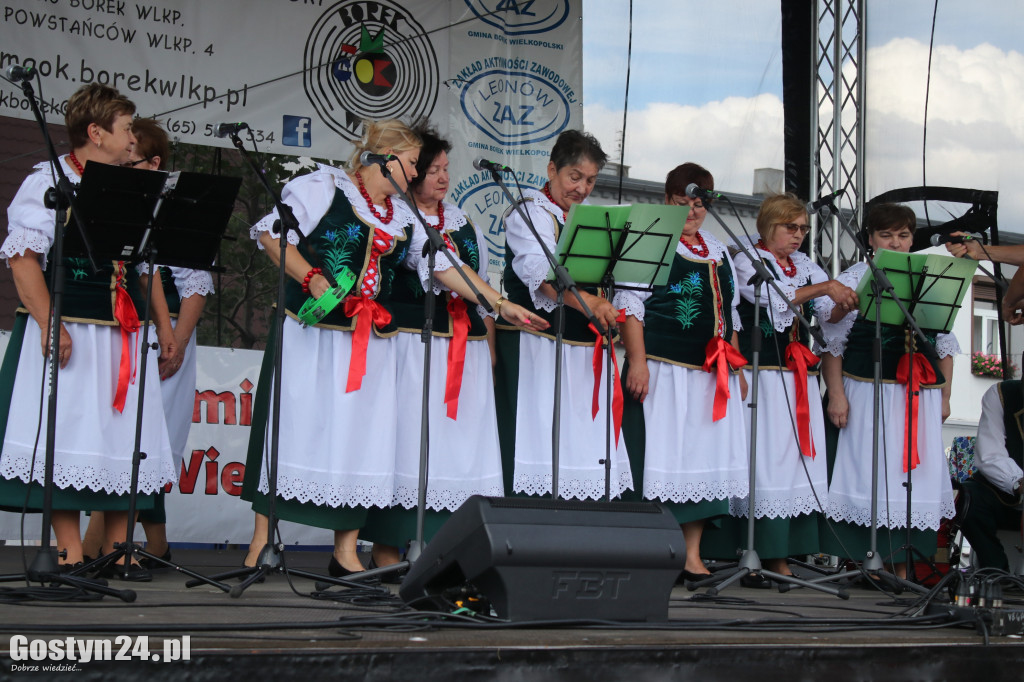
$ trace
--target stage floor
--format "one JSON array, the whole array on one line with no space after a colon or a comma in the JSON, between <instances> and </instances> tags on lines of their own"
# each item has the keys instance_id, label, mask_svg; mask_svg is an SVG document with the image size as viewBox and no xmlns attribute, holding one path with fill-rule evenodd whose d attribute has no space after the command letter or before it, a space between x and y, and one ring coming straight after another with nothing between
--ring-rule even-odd
<instances>
[{"instance_id":1,"label":"stage floor","mask_svg":"<svg viewBox=\"0 0 1024 682\"><path fill-rule=\"evenodd\" d=\"M625 625L481 624L466 618L438 627L430 616L404 607L400 600L378 589L332 589L329 597L313 598L314 581L275 574L234 598L212 586L185 588L185 575L164 569L149 583L110 582L111 588L135 590L138 598L129 604L109 595L97 601L56 602L42 600L3 604L0 646L3 651L1 679L45 675L19 666L45 663L11 660L11 637L107 639L148 635L150 652L163 651L163 639L179 640L188 634L190 661L163 662L132 660L77 663L75 679L217 679L253 675L261 679L454 680L473 674L501 680L659 680L693 675L705 680L757 677L758 681L815 679L918 680L979 679L1021 679L1024 650L1020 637L984 637L973 629L949 626L932 617L911 617L918 597L907 592L895 597L870 588L851 586L847 600L802 588L784 594L732 585L715 598L677 586L672 592L669 623ZM241 562L242 552L174 549L174 561L205 575L235 568ZM287 566L319 572L326 568L327 553L287 552ZM0 573L14 574L22 571L22 548L0 546ZM9 581L0 587L6 593L23 585ZM31 561L35 547L23 553Z\"/></svg>"}]
</instances>

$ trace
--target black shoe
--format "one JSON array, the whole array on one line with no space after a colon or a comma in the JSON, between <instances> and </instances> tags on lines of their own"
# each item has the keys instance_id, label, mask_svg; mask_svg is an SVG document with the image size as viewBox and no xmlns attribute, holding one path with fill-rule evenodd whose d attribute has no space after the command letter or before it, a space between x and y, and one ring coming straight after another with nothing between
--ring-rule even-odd
<instances>
[{"instance_id":1,"label":"black shoe","mask_svg":"<svg viewBox=\"0 0 1024 682\"><path fill-rule=\"evenodd\" d=\"M772 582L770 578L760 573L748 573L740 578L740 584L744 587L754 589L770 589L772 586Z\"/></svg>"},{"instance_id":2,"label":"black shoe","mask_svg":"<svg viewBox=\"0 0 1024 682\"><path fill-rule=\"evenodd\" d=\"M397 571L379 576L378 577L381 583L397 585L401 584L408 572L408 568L404 568ZM383 568L377 565L373 557L371 556L367 569Z\"/></svg>"},{"instance_id":3,"label":"black shoe","mask_svg":"<svg viewBox=\"0 0 1024 682\"><path fill-rule=\"evenodd\" d=\"M170 567L166 565L148 557L143 557L139 559L139 564L145 569L150 571L169 568ZM169 547L160 558L162 560L168 562L171 560L171 553Z\"/></svg>"},{"instance_id":4,"label":"black shoe","mask_svg":"<svg viewBox=\"0 0 1024 682\"><path fill-rule=\"evenodd\" d=\"M328 572L331 577L342 578L361 572L362 571L352 571L342 566L332 554L328 567Z\"/></svg>"},{"instance_id":5,"label":"black shoe","mask_svg":"<svg viewBox=\"0 0 1024 682\"><path fill-rule=\"evenodd\" d=\"M98 572L97 576L105 579L114 578L131 582L148 582L152 580L152 574L147 570L138 564L129 564L126 572L123 564L109 563Z\"/></svg>"},{"instance_id":6,"label":"black shoe","mask_svg":"<svg viewBox=\"0 0 1024 682\"><path fill-rule=\"evenodd\" d=\"M683 584L687 582L700 582L710 578L714 575L711 573L694 573L684 569L677 579L675 584Z\"/></svg>"},{"instance_id":7,"label":"black shoe","mask_svg":"<svg viewBox=\"0 0 1024 682\"><path fill-rule=\"evenodd\" d=\"M75 563L70 563L58 564L56 573L59 575L67 574L77 570L83 567L87 561L80 561Z\"/></svg>"}]
</instances>

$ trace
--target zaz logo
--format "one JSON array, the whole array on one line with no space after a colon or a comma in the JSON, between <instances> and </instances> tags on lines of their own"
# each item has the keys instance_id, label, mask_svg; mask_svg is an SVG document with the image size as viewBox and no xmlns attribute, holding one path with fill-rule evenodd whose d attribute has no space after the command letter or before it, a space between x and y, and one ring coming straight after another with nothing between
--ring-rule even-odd
<instances>
[{"instance_id":1,"label":"zaz logo","mask_svg":"<svg viewBox=\"0 0 1024 682\"><path fill-rule=\"evenodd\" d=\"M465 0L467 6L484 22L501 30L508 36L542 33L556 28L562 24L570 13L570 0Z\"/></svg>"},{"instance_id":2,"label":"zaz logo","mask_svg":"<svg viewBox=\"0 0 1024 682\"><path fill-rule=\"evenodd\" d=\"M480 74L467 83L461 93L461 106L468 119L489 138L502 145L520 145L533 144L556 136L568 125L570 116L569 102L563 93L549 81L528 73L492 70Z\"/></svg>"},{"instance_id":3,"label":"zaz logo","mask_svg":"<svg viewBox=\"0 0 1024 682\"><path fill-rule=\"evenodd\" d=\"M283 115L283 125L282 144L288 146L307 147L311 147L311 119L306 117Z\"/></svg>"}]
</instances>

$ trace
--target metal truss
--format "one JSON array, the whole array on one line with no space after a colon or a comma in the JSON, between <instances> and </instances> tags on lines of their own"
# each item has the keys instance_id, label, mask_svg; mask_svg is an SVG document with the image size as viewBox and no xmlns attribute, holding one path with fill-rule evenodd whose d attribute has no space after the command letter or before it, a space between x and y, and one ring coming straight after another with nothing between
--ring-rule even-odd
<instances>
[{"instance_id":1,"label":"metal truss","mask_svg":"<svg viewBox=\"0 0 1024 682\"><path fill-rule=\"evenodd\" d=\"M864 190L866 39L866 0L817 0L813 39L815 52L814 67L814 87L811 117L812 149L812 198L842 189L846 192L839 204L845 218L863 216ZM859 258L854 243L842 232L839 215L812 217L813 258L833 277Z\"/></svg>"}]
</instances>

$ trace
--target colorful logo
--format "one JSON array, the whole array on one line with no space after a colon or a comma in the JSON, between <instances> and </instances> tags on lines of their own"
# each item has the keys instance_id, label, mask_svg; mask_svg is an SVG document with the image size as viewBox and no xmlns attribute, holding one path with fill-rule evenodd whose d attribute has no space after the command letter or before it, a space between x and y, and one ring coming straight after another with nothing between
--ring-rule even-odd
<instances>
[{"instance_id":1,"label":"colorful logo","mask_svg":"<svg viewBox=\"0 0 1024 682\"><path fill-rule=\"evenodd\" d=\"M363 119L399 118L414 120L428 117L436 103L440 79L436 53L423 28L404 7L390 0L344 0L329 7L316 21L307 40L304 52L304 90L318 115L328 127L350 141L360 139Z\"/></svg>"},{"instance_id":2,"label":"colorful logo","mask_svg":"<svg viewBox=\"0 0 1024 682\"><path fill-rule=\"evenodd\" d=\"M556 136L568 126L570 117L570 101L562 87L568 87L560 77L545 69L552 80L530 73L519 71L492 70L481 73L467 82L461 92L461 106L468 120L488 137L501 145L520 145L533 144ZM567 92L574 97L572 89Z\"/></svg>"},{"instance_id":3,"label":"colorful logo","mask_svg":"<svg viewBox=\"0 0 1024 682\"><path fill-rule=\"evenodd\" d=\"M283 115L283 123L282 144L286 146L307 147L311 147L311 119L307 117Z\"/></svg>"},{"instance_id":4,"label":"colorful logo","mask_svg":"<svg viewBox=\"0 0 1024 682\"><path fill-rule=\"evenodd\" d=\"M466 5L482 21L497 28L510 36L543 33L556 28L562 24L570 13L570 0L465 0Z\"/></svg>"}]
</instances>

